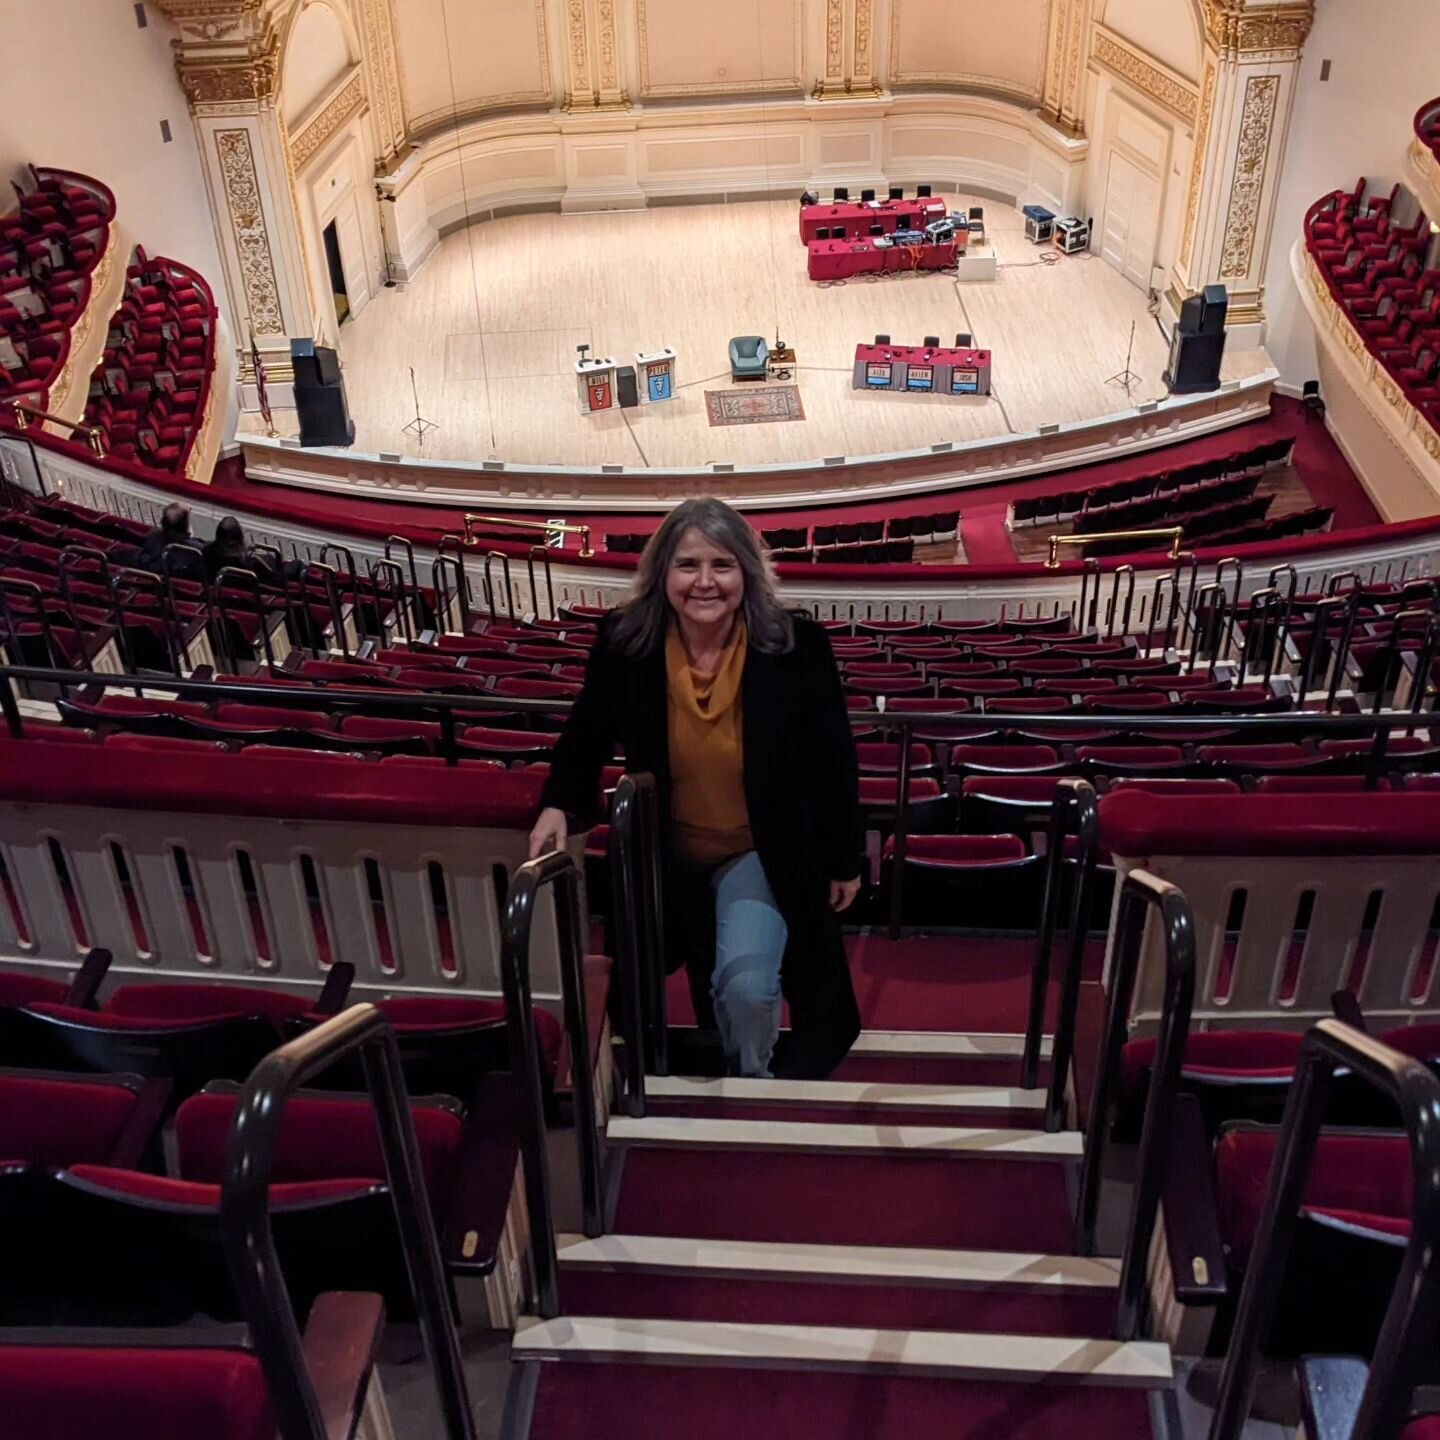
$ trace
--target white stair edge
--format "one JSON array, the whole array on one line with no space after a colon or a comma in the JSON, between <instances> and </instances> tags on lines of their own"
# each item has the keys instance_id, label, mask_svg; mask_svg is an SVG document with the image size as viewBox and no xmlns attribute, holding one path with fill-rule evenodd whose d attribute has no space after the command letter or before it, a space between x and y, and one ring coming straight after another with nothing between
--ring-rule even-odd
<instances>
[{"instance_id":1,"label":"white stair edge","mask_svg":"<svg viewBox=\"0 0 1440 1440\"><path fill-rule=\"evenodd\" d=\"M976 1127L833 1124L817 1122L757 1121L654 1116L641 1119L612 1116L607 1125L607 1139L616 1144L671 1147L711 1147L737 1149L797 1149L817 1151L926 1153L1047 1159L1076 1159L1083 1154L1083 1136L1072 1130L1053 1134L1041 1131Z\"/></svg>"},{"instance_id":2,"label":"white stair edge","mask_svg":"<svg viewBox=\"0 0 1440 1440\"><path fill-rule=\"evenodd\" d=\"M904 1057L911 1056L947 1056L963 1058L1020 1058L1024 1053L1024 1034L977 1032L951 1032L866 1030L861 1032L850 1052L857 1055ZM1041 1057L1050 1058L1052 1051L1052 1038L1048 1035L1042 1038Z\"/></svg>"},{"instance_id":3,"label":"white stair edge","mask_svg":"<svg viewBox=\"0 0 1440 1440\"><path fill-rule=\"evenodd\" d=\"M1024 1034L1001 1032L964 1032L863 1030L849 1052L855 1055L896 1057L1021 1058L1024 1048ZM1041 1058L1051 1058L1053 1037L1047 1035L1042 1038ZM670 1027L676 1034L698 1033L694 1025L675 1025Z\"/></svg>"},{"instance_id":4,"label":"white stair edge","mask_svg":"<svg viewBox=\"0 0 1440 1440\"><path fill-rule=\"evenodd\" d=\"M902 1281L908 1284L1027 1289L1116 1289L1122 1262L1118 1259L1017 1252L719 1240L610 1234L592 1239L579 1235L562 1235L556 1244L562 1266L667 1274L722 1273L730 1276L763 1279L781 1275L847 1282Z\"/></svg>"},{"instance_id":5,"label":"white stair edge","mask_svg":"<svg viewBox=\"0 0 1440 1440\"><path fill-rule=\"evenodd\" d=\"M1161 1386L1173 1380L1170 1348L1161 1343L981 1333L625 1319L598 1317L561 1317L546 1321L525 1317L514 1334L512 1354L515 1358L614 1360L691 1365L725 1363L748 1366L880 1370L938 1377L1010 1380L1066 1380L1114 1385Z\"/></svg>"},{"instance_id":6,"label":"white stair edge","mask_svg":"<svg viewBox=\"0 0 1440 1440\"><path fill-rule=\"evenodd\" d=\"M994 1110L1044 1110L1046 1091L1014 1087L908 1084L881 1082L801 1081L733 1077L723 1078L668 1076L650 1076L645 1083L647 1096L666 1100L740 1101L813 1105L871 1105L879 1107L946 1108Z\"/></svg>"}]
</instances>

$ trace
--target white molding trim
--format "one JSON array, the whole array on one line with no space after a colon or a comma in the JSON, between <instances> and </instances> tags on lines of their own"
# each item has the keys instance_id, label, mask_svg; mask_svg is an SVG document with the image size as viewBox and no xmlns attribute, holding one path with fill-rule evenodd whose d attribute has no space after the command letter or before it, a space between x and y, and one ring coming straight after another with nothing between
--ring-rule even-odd
<instances>
[{"instance_id":1,"label":"white molding trim","mask_svg":"<svg viewBox=\"0 0 1440 1440\"><path fill-rule=\"evenodd\" d=\"M344 449L301 449L297 443L241 434L248 476L254 480L365 498L456 506L534 509L540 504L553 514L638 511L649 513L693 494L713 494L751 510L883 499L961 489L1080 466L1178 443L1268 415L1277 370L1269 369L1206 394L1167 397L1145 413L1136 408L1060 426L1050 434L1035 430L909 451L847 458L839 465L820 460L727 468L700 466L665 469L623 466L511 466L504 462L431 461L407 457L384 461L376 454ZM895 467L910 462L914 472L895 474Z\"/></svg>"}]
</instances>

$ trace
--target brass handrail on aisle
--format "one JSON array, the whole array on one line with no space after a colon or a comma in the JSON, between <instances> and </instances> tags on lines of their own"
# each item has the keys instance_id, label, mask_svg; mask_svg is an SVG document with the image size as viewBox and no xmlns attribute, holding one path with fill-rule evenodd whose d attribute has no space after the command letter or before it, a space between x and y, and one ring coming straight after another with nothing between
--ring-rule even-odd
<instances>
[{"instance_id":1,"label":"brass handrail on aisle","mask_svg":"<svg viewBox=\"0 0 1440 1440\"><path fill-rule=\"evenodd\" d=\"M1129 531L1101 532L1082 535L1052 535L1049 541L1050 551L1044 566L1049 569L1060 568L1059 547L1063 545L1083 545L1096 542L1166 538L1171 541L1170 559L1179 558L1184 534L1183 528L1177 526L1154 529L1144 529Z\"/></svg>"},{"instance_id":2,"label":"brass handrail on aisle","mask_svg":"<svg viewBox=\"0 0 1440 1440\"><path fill-rule=\"evenodd\" d=\"M573 533L581 536L578 554L582 558L590 558L594 555L590 545L590 527L586 525L572 525L564 522L518 519L512 517L467 513L464 516L464 536L466 545L473 545L477 543L472 533L472 525L479 524L540 532L544 535Z\"/></svg>"},{"instance_id":3,"label":"brass handrail on aisle","mask_svg":"<svg viewBox=\"0 0 1440 1440\"><path fill-rule=\"evenodd\" d=\"M16 428L22 431L27 429L32 419L64 426L72 434L83 434L96 458L105 459L103 436L98 429L72 421L25 403L22 398L10 401L15 417Z\"/></svg>"}]
</instances>

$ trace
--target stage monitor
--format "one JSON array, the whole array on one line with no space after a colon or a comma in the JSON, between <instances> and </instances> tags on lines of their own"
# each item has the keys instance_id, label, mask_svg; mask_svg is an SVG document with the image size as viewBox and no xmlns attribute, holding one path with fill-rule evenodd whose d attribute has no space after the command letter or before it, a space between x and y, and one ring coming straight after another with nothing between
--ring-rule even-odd
<instances>
[{"instance_id":1,"label":"stage monitor","mask_svg":"<svg viewBox=\"0 0 1440 1440\"><path fill-rule=\"evenodd\" d=\"M1169 366L1163 378L1172 394L1205 393L1219 388L1221 366L1225 349L1226 335L1223 329L1217 334L1188 334L1178 330L1173 334Z\"/></svg>"},{"instance_id":2,"label":"stage monitor","mask_svg":"<svg viewBox=\"0 0 1440 1440\"><path fill-rule=\"evenodd\" d=\"M1228 310L1228 290L1223 284L1213 284L1205 287L1202 293L1203 306L1200 333L1210 335L1221 334L1225 329Z\"/></svg>"}]
</instances>

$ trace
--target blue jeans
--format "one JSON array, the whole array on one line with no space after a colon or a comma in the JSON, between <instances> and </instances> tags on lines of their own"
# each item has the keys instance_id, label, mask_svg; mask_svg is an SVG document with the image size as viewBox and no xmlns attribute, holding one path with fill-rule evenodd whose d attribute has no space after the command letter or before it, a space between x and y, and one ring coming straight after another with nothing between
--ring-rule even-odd
<instances>
[{"instance_id":1,"label":"blue jeans","mask_svg":"<svg viewBox=\"0 0 1440 1440\"><path fill-rule=\"evenodd\" d=\"M720 867L710 881L715 894L716 950L711 993L724 1052L731 1072L740 1076L767 1078L779 1029L781 1009L781 963L789 932L769 886L757 853L752 850Z\"/></svg>"}]
</instances>

